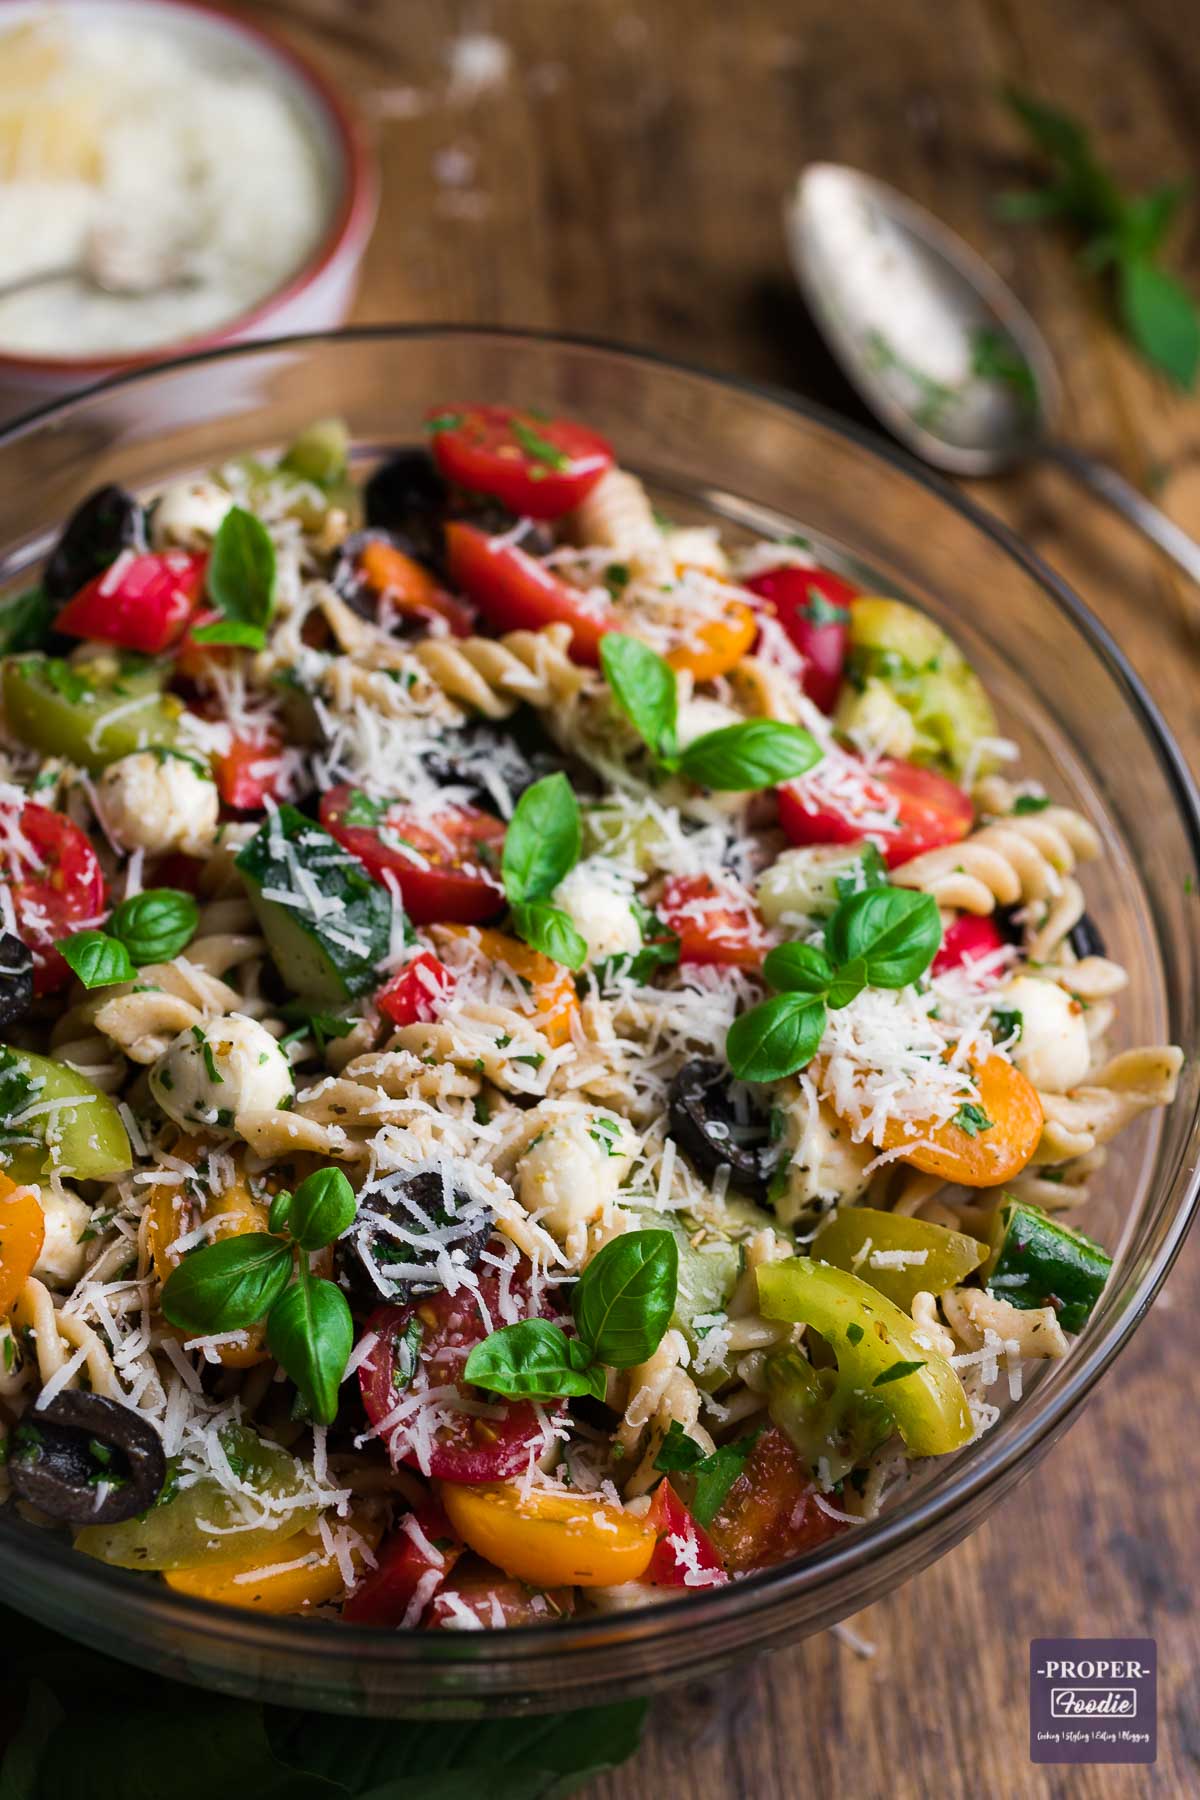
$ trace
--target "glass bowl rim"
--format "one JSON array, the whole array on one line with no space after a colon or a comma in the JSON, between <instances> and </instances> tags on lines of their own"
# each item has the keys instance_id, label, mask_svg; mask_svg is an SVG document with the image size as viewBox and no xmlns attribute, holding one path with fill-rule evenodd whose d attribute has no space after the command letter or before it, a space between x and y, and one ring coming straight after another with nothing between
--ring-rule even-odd
<instances>
[{"instance_id":1,"label":"glass bowl rim","mask_svg":"<svg viewBox=\"0 0 1200 1800\"><path fill-rule=\"evenodd\" d=\"M101 1597L125 1626L134 1630L148 1616L167 1626L180 1623L211 1642L235 1635L246 1649L295 1657L307 1640L316 1659L471 1668L491 1660L517 1670L551 1657L617 1648L670 1635L670 1620L696 1631L785 1602L796 1591L819 1595L875 1558L894 1552L987 1491L1069 1423L1106 1369L1132 1338L1169 1273L1200 1205L1200 1163L1196 1164L1161 1243L1121 1312L1094 1343L1073 1353L1064 1379L1039 1410L992 1455L985 1444L944 1486L877 1518L840 1542L691 1598L684 1612L669 1599L620 1614L507 1629L493 1659L478 1655L473 1634L394 1633L318 1620L303 1622L228 1608L184 1595L155 1592L130 1572L91 1562L47 1534L21 1532L19 1555L44 1570L63 1598L80 1608ZM773 383L713 370L681 358L591 335L469 323L412 322L289 335L209 348L122 372L31 410L0 427L0 451L96 398L190 368L318 347L457 338L583 351L660 369L778 406L851 443L925 491L991 540L1036 583L1101 658L1133 711L1167 781L1196 861L1200 865L1200 789L1158 706L1107 628L1067 583L1006 524L882 435ZM1192 1143L1200 1142L1200 1121L1193 1122ZM0 1565L7 1560L8 1547L0 1541Z\"/></svg>"}]
</instances>

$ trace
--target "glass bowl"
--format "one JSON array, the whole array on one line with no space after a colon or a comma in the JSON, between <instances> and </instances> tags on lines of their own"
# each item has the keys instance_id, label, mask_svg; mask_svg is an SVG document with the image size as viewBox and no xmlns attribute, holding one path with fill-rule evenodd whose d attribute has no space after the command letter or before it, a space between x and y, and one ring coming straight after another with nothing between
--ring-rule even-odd
<instances>
[{"instance_id":1,"label":"glass bowl","mask_svg":"<svg viewBox=\"0 0 1200 1800\"><path fill-rule=\"evenodd\" d=\"M0 433L0 591L20 580L46 550L68 510L102 480L145 489L233 454L278 446L318 415L343 414L363 466L396 443L418 439L429 404L502 400L577 416L602 431L672 515L766 533L805 532L821 554L867 585L915 600L948 625L977 665L1029 770L1100 822L1109 855L1088 874L1089 903L1113 954L1132 972L1120 1023L1121 1043L1178 1042L1188 1055L1177 1104L1164 1114L1146 1116L1118 1142L1085 1223L1116 1252L1116 1269L1099 1306L1067 1359L1048 1366L978 1445L925 1467L883 1516L813 1555L711 1592L625 1614L497 1633L387 1633L220 1609L86 1559L10 1514L0 1514L0 1589L8 1601L62 1632L136 1663L222 1690L331 1710L447 1716L562 1708L712 1675L728 1663L828 1626L893 1589L964 1537L1052 1445L1131 1336L1170 1267L1197 1203L1199 1024L1194 899L1200 836L1197 790L1154 705L1106 631L1071 592L1002 526L892 448L788 396L603 345L496 330L413 328L284 340L217 352L119 379Z\"/></svg>"}]
</instances>

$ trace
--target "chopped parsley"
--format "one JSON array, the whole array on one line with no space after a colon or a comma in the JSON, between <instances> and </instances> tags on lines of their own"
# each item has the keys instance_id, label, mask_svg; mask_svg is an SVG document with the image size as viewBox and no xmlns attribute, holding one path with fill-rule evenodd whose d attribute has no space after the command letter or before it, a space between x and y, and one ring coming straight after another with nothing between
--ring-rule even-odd
<instances>
[{"instance_id":1,"label":"chopped parsley","mask_svg":"<svg viewBox=\"0 0 1200 1800\"><path fill-rule=\"evenodd\" d=\"M993 1128L994 1123L979 1105L969 1102L961 1106L952 1122L967 1135L974 1138L982 1132Z\"/></svg>"}]
</instances>

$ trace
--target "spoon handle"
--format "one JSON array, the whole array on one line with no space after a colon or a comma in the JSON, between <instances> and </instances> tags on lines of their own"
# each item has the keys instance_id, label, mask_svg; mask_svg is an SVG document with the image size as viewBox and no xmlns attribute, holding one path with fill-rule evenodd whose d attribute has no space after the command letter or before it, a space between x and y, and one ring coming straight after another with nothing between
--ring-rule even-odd
<instances>
[{"instance_id":1,"label":"spoon handle","mask_svg":"<svg viewBox=\"0 0 1200 1800\"><path fill-rule=\"evenodd\" d=\"M1113 468L1072 447L1052 442L1044 446L1044 454L1087 487L1174 560L1192 580L1200 584L1200 545Z\"/></svg>"}]
</instances>

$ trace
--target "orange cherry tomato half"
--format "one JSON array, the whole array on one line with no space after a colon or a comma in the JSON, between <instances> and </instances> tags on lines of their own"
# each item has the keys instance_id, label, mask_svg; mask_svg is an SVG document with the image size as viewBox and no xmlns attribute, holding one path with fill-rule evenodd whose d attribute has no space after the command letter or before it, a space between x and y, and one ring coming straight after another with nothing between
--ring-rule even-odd
<instances>
[{"instance_id":1,"label":"orange cherry tomato half","mask_svg":"<svg viewBox=\"0 0 1200 1800\"><path fill-rule=\"evenodd\" d=\"M250 1556L162 1572L164 1581L174 1591L232 1607L278 1615L303 1613L341 1597L347 1585L337 1553L326 1548L319 1532L311 1529L290 1537L273 1551L260 1550ZM368 1549L373 1550L383 1532L380 1524L368 1516L354 1516L349 1523ZM365 1561L363 1545L351 1544L350 1555L355 1569ZM331 1529L336 1533L339 1525L334 1521Z\"/></svg>"},{"instance_id":2,"label":"orange cherry tomato half","mask_svg":"<svg viewBox=\"0 0 1200 1800\"><path fill-rule=\"evenodd\" d=\"M706 1531L715 1556L730 1574L746 1573L768 1567L814 1548L850 1527L821 1509L816 1500L816 1486L811 1473L783 1432L773 1425L761 1434L742 1470Z\"/></svg>"},{"instance_id":3,"label":"orange cherry tomato half","mask_svg":"<svg viewBox=\"0 0 1200 1800\"><path fill-rule=\"evenodd\" d=\"M570 1040L578 1005L575 983L569 970L515 938L493 928L468 928L449 926L448 933L466 938L486 960L505 963L526 986L533 1004L532 1021L554 1049Z\"/></svg>"},{"instance_id":4,"label":"orange cherry tomato half","mask_svg":"<svg viewBox=\"0 0 1200 1800\"><path fill-rule=\"evenodd\" d=\"M697 682L713 681L736 667L753 645L758 628L754 613L748 605L731 597L721 615L697 623L690 638L667 653L666 660L674 670L689 672Z\"/></svg>"},{"instance_id":5,"label":"orange cherry tomato half","mask_svg":"<svg viewBox=\"0 0 1200 1800\"><path fill-rule=\"evenodd\" d=\"M347 598L356 593L361 610L363 598L373 599L381 624L390 625L396 616L423 621L430 627L443 620L453 636L470 635L475 617L473 610L442 588L432 573L382 531L369 530L353 535L344 545L332 577L334 587Z\"/></svg>"},{"instance_id":6,"label":"orange cherry tomato half","mask_svg":"<svg viewBox=\"0 0 1200 1800\"><path fill-rule=\"evenodd\" d=\"M451 520L445 529L447 567L452 584L463 592L497 633L521 629L537 631L552 623L563 622L572 627L571 656L576 662L598 666L600 639L608 632L623 628L619 616L605 605L592 606L585 595L517 546L503 542L466 523Z\"/></svg>"},{"instance_id":7,"label":"orange cherry tomato half","mask_svg":"<svg viewBox=\"0 0 1200 1800\"><path fill-rule=\"evenodd\" d=\"M639 1579L648 1569L658 1538L653 1521L581 1494L532 1489L526 1494L519 1482L475 1487L443 1483L439 1494L455 1533L475 1552L511 1576L541 1589L562 1586L608 1586Z\"/></svg>"},{"instance_id":8,"label":"orange cherry tomato half","mask_svg":"<svg viewBox=\"0 0 1200 1800\"><path fill-rule=\"evenodd\" d=\"M481 405L464 408L437 408L429 416L434 461L445 479L459 486L495 497L515 515L542 520L556 519L579 505L615 460L609 444L593 430L566 419L546 418L530 411L503 406Z\"/></svg>"},{"instance_id":9,"label":"orange cherry tomato half","mask_svg":"<svg viewBox=\"0 0 1200 1800\"><path fill-rule=\"evenodd\" d=\"M223 1238L268 1231L269 1205L254 1198L240 1177L229 1188L198 1201L183 1185L157 1185L150 1190L148 1232L149 1247L158 1279L164 1283L186 1254L174 1249L177 1240L208 1220L214 1221L212 1232L202 1241L209 1244ZM245 1342L217 1346L217 1358L224 1367L248 1367L266 1360L264 1325L256 1324L246 1328ZM185 1140L176 1147L176 1156L193 1164L200 1148ZM180 1331L175 1333L182 1338L189 1334Z\"/></svg>"},{"instance_id":10,"label":"orange cherry tomato half","mask_svg":"<svg viewBox=\"0 0 1200 1800\"><path fill-rule=\"evenodd\" d=\"M19 1187L5 1175L0 1174L0 1315L6 1314L17 1299L38 1260L44 1241L45 1221L43 1211L35 1191L27 1187Z\"/></svg>"},{"instance_id":11,"label":"orange cherry tomato half","mask_svg":"<svg viewBox=\"0 0 1200 1800\"><path fill-rule=\"evenodd\" d=\"M898 1149L916 1137L926 1140L900 1159L947 1182L973 1187L993 1187L1012 1179L1029 1163L1038 1145L1044 1121L1042 1105L1034 1087L1016 1067L1001 1056L993 1055L975 1069L979 1099L960 1113L966 1126L953 1120L930 1130L917 1123L889 1120L884 1131L884 1148Z\"/></svg>"}]
</instances>

